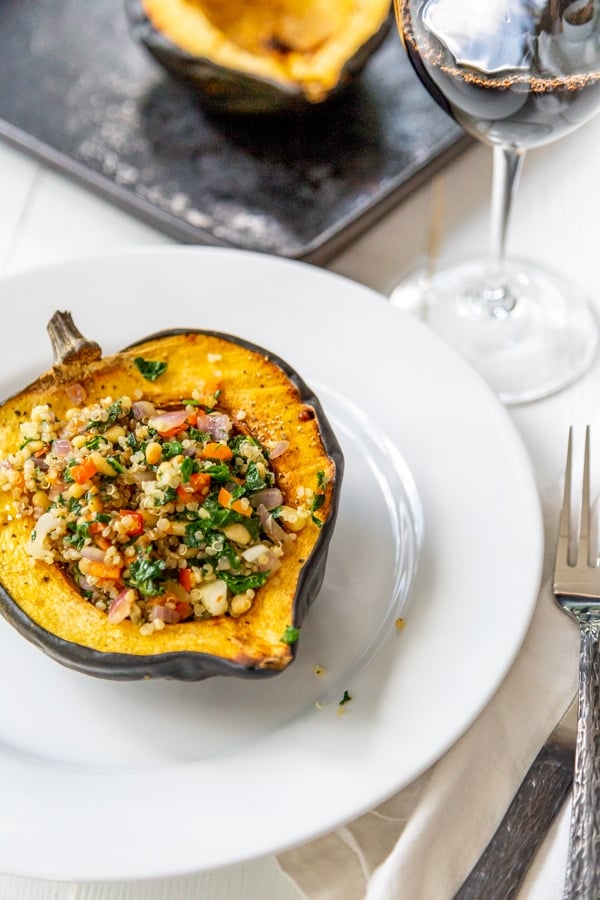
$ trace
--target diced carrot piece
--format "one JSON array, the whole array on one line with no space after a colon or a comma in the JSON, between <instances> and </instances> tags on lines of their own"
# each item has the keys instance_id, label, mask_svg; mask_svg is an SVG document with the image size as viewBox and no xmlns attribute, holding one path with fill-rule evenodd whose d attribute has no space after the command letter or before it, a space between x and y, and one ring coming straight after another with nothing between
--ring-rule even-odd
<instances>
[{"instance_id":1,"label":"diced carrot piece","mask_svg":"<svg viewBox=\"0 0 600 900\"><path fill-rule=\"evenodd\" d=\"M122 567L117 565L112 565L94 560L87 560L86 573L96 578L114 580L118 579L121 575Z\"/></svg>"},{"instance_id":2,"label":"diced carrot piece","mask_svg":"<svg viewBox=\"0 0 600 900\"><path fill-rule=\"evenodd\" d=\"M82 462L71 467L70 472L72 479L78 484L84 484L96 474L98 470L94 461L90 458Z\"/></svg>"},{"instance_id":3,"label":"diced carrot piece","mask_svg":"<svg viewBox=\"0 0 600 900\"><path fill-rule=\"evenodd\" d=\"M190 483L184 484L182 483L177 486L176 491L177 496L179 500L183 503L187 503L191 501L193 497L194 492L192 487Z\"/></svg>"},{"instance_id":4,"label":"diced carrot piece","mask_svg":"<svg viewBox=\"0 0 600 900\"><path fill-rule=\"evenodd\" d=\"M211 479L211 474L201 472L199 473L191 473L189 483L190 483L195 493L206 495L210 489Z\"/></svg>"},{"instance_id":5,"label":"diced carrot piece","mask_svg":"<svg viewBox=\"0 0 600 900\"><path fill-rule=\"evenodd\" d=\"M187 430L188 426L187 422L183 424L166 430L160 430L159 433L162 438L169 438L173 437L179 433L183 431Z\"/></svg>"},{"instance_id":6,"label":"diced carrot piece","mask_svg":"<svg viewBox=\"0 0 600 900\"><path fill-rule=\"evenodd\" d=\"M248 500L244 498L241 498L234 501L231 505L231 509L235 511L244 516L249 517L252 515L252 509L250 505Z\"/></svg>"},{"instance_id":7,"label":"diced carrot piece","mask_svg":"<svg viewBox=\"0 0 600 900\"><path fill-rule=\"evenodd\" d=\"M232 495L225 487L221 487L218 494L218 500L219 504L225 507L230 508L232 500Z\"/></svg>"},{"instance_id":8,"label":"diced carrot piece","mask_svg":"<svg viewBox=\"0 0 600 900\"><path fill-rule=\"evenodd\" d=\"M178 581L185 591L190 592L193 587L193 576L190 568L186 567L178 570Z\"/></svg>"},{"instance_id":9,"label":"diced carrot piece","mask_svg":"<svg viewBox=\"0 0 600 900\"><path fill-rule=\"evenodd\" d=\"M187 601L177 601L175 605L175 610L179 615L180 621L187 619L193 613L193 608L191 604Z\"/></svg>"},{"instance_id":10,"label":"diced carrot piece","mask_svg":"<svg viewBox=\"0 0 600 900\"><path fill-rule=\"evenodd\" d=\"M202 458L211 459L217 459L223 461L231 459L233 456L231 449L225 444L217 442L208 442L202 449L200 454Z\"/></svg>"},{"instance_id":11,"label":"diced carrot piece","mask_svg":"<svg viewBox=\"0 0 600 900\"><path fill-rule=\"evenodd\" d=\"M241 498L234 500L232 495L225 487L221 487L217 498L220 505L233 510L244 516L249 517L252 515L252 509L248 501Z\"/></svg>"},{"instance_id":12,"label":"diced carrot piece","mask_svg":"<svg viewBox=\"0 0 600 900\"><path fill-rule=\"evenodd\" d=\"M206 496L210 488L211 478L210 474L206 473L191 473L189 482L181 483L176 489L177 496L182 502L187 503L196 496Z\"/></svg>"},{"instance_id":13,"label":"diced carrot piece","mask_svg":"<svg viewBox=\"0 0 600 900\"><path fill-rule=\"evenodd\" d=\"M126 519L130 520L126 526L125 533L130 536L136 536L142 534L144 530L144 519L142 513L136 510L120 509L118 515L119 519L122 521Z\"/></svg>"}]
</instances>

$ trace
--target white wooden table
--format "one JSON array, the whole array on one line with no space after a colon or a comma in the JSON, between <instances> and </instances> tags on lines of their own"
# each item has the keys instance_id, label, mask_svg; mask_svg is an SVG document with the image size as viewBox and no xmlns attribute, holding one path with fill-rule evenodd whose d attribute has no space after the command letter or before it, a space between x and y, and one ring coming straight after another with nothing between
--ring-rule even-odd
<instances>
[{"instance_id":1,"label":"white wooden table","mask_svg":"<svg viewBox=\"0 0 600 900\"><path fill-rule=\"evenodd\" d=\"M11 148L0 143L0 274L127 246L158 246L172 243L167 237L145 226L84 189ZM479 145L471 149L339 255L328 267L387 294L403 274L428 255L433 208L440 235L439 247L441 258L486 251L491 165L491 154ZM566 271L600 300L598 229L600 190L597 173L600 117L561 142L531 153L527 159L510 234L509 249ZM34 881L0 874L0 897L4 900L146 900L292 900L300 895L297 888L279 872L273 857L214 872L146 883L77 885ZM546 401L512 409L512 415L533 460L540 491L557 480L562 467L567 425L598 421L600 409L600 365L596 365L578 384Z\"/></svg>"}]
</instances>

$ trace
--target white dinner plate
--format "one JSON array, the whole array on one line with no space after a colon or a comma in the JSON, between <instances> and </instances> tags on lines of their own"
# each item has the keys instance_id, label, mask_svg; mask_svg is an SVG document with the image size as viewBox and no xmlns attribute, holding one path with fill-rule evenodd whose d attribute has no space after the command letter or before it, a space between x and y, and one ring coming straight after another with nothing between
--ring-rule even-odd
<instances>
[{"instance_id":1,"label":"white dinner plate","mask_svg":"<svg viewBox=\"0 0 600 900\"><path fill-rule=\"evenodd\" d=\"M102 681L71 671L53 662L0 619L0 871L47 879L113 880L174 875L236 863L305 842L368 810L414 779L461 735L492 696L519 649L532 615L541 571L543 525L529 460L506 412L477 374L423 324L402 314L370 289L305 264L232 250L176 247L123 253L26 272L0 281L4 321L0 339L0 396L18 390L52 362L45 326L55 309L69 309L82 332L112 352L153 331L171 327L208 328L244 337L284 358L317 390L347 455L342 500L323 590L303 626L297 659L288 670L267 682L220 678L199 683ZM401 610L406 622L404 630L393 627ZM353 698L340 707L344 690Z\"/></svg>"}]
</instances>

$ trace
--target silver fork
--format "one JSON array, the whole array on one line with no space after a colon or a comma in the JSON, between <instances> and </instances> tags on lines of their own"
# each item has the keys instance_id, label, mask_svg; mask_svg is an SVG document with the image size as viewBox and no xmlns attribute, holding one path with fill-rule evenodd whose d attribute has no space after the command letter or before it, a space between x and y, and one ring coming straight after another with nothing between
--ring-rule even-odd
<instances>
[{"instance_id":1,"label":"silver fork","mask_svg":"<svg viewBox=\"0 0 600 900\"><path fill-rule=\"evenodd\" d=\"M591 523L590 478L590 430L588 425L586 432L580 520L579 531L571 526L572 428L569 433L563 502L561 513L554 576L554 594L559 605L580 627L580 642L578 702L578 719L569 852L564 893L565 900L598 900L600 896L600 602L600 572L597 547L592 553L590 537ZM572 558L570 547L576 548Z\"/></svg>"}]
</instances>

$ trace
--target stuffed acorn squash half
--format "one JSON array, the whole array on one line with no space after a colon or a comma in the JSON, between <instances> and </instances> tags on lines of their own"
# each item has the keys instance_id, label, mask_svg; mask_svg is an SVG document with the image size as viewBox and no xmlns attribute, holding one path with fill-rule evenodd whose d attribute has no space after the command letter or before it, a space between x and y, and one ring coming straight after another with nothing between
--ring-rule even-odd
<instances>
[{"instance_id":1,"label":"stuffed acorn squash half","mask_svg":"<svg viewBox=\"0 0 600 900\"><path fill-rule=\"evenodd\" d=\"M0 407L0 609L19 632L61 663L91 675L117 679L163 677L194 681L215 675L270 676L284 669L292 661L302 621L320 589L337 510L343 467L342 452L319 403L301 379L285 362L244 340L214 332L178 331L157 334L111 357L102 358L100 348L81 337L68 313L56 313L48 326L56 357L53 368Z\"/></svg>"},{"instance_id":2,"label":"stuffed acorn squash half","mask_svg":"<svg viewBox=\"0 0 600 900\"><path fill-rule=\"evenodd\" d=\"M126 0L133 37L145 46L170 73L189 82L198 89L208 105L219 111L238 113L273 112L300 108L323 101L334 94L362 69L390 28L390 0L256 0L250 3L237 0Z\"/></svg>"}]
</instances>

